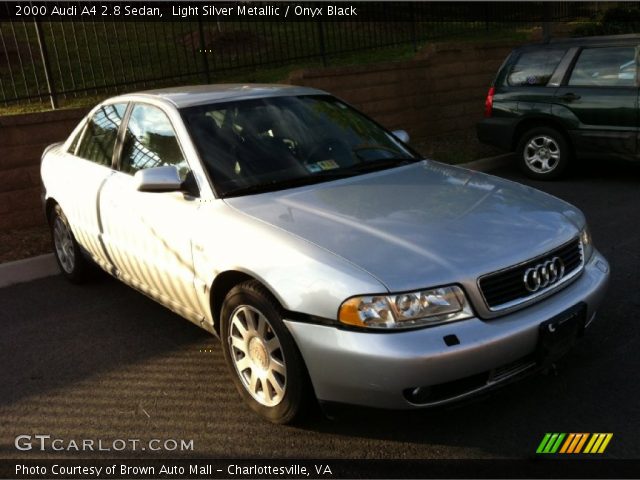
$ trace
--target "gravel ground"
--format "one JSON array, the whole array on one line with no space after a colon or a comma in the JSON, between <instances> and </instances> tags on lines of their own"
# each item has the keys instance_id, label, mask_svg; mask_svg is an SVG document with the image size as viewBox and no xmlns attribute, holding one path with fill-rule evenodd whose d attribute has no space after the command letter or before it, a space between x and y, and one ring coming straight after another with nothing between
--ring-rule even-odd
<instances>
[{"instance_id":1,"label":"gravel ground","mask_svg":"<svg viewBox=\"0 0 640 480\"><path fill-rule=\"evenodd\" d=\"M47 227L44 225L5 231L0 231L0 263L8 262L31 257L51 252L52 250L50 235Z\"/></svg>"}]
</instances>

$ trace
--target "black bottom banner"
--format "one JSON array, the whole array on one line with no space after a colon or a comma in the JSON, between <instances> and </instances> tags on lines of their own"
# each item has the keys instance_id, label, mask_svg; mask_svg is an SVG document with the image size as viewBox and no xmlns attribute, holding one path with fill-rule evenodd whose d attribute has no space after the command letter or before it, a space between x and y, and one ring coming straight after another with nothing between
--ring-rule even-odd
<instances>
[{"instance_id":1,"label":"black bottom banner","mask_svg":"<svg viewBox=\"0 0 640 480\"><path fill-rule=\"evenodd\" d=\"M322 460L208 459L147 459L141 460L117 459L79 460L63 459L59 460L44 459L40 460L0 460L0 479L176 479L235 478L241 479L256 478L376 478L567 478L640 478L640 460L601 460L585 459L557 460L545 459L515 460Z\"/></svg>"}]
</instances>

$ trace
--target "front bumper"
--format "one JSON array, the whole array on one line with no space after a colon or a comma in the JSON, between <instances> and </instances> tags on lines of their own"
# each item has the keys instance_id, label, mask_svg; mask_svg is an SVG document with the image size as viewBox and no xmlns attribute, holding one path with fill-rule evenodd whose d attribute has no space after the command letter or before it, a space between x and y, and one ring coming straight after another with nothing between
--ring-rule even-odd
<instances>
[{"instance_id":1,"label":"front bumper","mask_svg":"<svg viewBox=\"0 0 640 480\"><path fill-rule=\"evenodd\" d=\"M590 323L604 295L609 277L609 265L599 252L595 251L578 278L568 286L538 303L516 312L487 321L476 318L419 330L391 332L358 332L322 325L285 320L287 326L295 339L307 366L316 395L320 401L335 402L394 409L418 408L451 402L507 382L536 364L528 361L536 350L541 323L582 302L586 305L586 324ZM456 381L456 395L433 402L414 402L409 400L406 393L420 387L438 386ZM465 387L467 379L477 378L489 371L490 381L480 388L471 382ZM443 338L452 335L457 337L459 344L448 346ZM492 372L502 372L496 377Z\"/></svg>"}]
</instances>

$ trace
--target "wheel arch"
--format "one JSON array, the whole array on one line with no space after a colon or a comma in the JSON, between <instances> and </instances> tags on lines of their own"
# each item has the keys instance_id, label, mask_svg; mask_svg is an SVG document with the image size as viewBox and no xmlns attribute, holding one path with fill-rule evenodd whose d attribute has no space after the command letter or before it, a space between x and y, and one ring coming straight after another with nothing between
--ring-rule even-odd
<instances>
[{"instance_id":1,"label":"wheel arch","mask_svg":"<svg viewBox=\"0 0 640 480\"><path fill-rule=\"evenodd\" d=\"M57 201L54 198L50 197L45 200L44 209L45 216L48 224L50 225L51 223L51 216L55 206L59 205Z\"/></svg>"},{"instance_id":2,"label":"wheel arch","mask_svg":"<svg viewBox=\"0 0 640 480\"><path fill-rule=\"evenodd\" d=\"M213 280L210 286L210 292L209 301L214 330L219 337L220 335L220 316L224 300L231 289L240 284L251 279L257 282L265 288L279 306L284 309L283 303L280 297L274 293L273 289L265 282L255 274L237 269L231 269L219 273Z\"/></svg>"},{"instance_id":3,"label":"wheel arch","mask_svg":"<svg viewBox=\"0 0 640 480\"><path fill-rule=\"evenodd\" d=\"M551 128L559 132L564 138L573 154L576 151L568 131L563 123L553 116L537 116L526 118L517 124L513 135L511 148L514 152L519 144L523 135L528 131L534 128L544 127Z\"/></svg>"}]
</instances>

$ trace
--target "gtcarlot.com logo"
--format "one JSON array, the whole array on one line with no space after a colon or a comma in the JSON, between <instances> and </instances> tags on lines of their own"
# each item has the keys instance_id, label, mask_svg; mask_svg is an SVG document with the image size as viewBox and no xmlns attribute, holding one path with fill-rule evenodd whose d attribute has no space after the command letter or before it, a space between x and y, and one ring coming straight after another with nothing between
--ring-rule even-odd
<instances>
[{"instance_id":1,"label":"gtcarlot.com logo","mask_svg":"<svg viewBox=\"0 0 640 480\"><path fill-rule=\"evenodd\" d=\"M546 433L543 438L536 451L537 454L603 454L613 437L613 433Z\"/></svg>"},{"instance_id":2,"label":"gtcarlot.com logo","mask_svg":"<svg viewBox=\"0 0 640 480\"><path fill-rule=\"evenodd\" d=\"M26 434L15 437L14 445L17 450L26 451L34 450L47 451L102 451L110 452L133 451L193 451L194 447L194 443L193 439L188 440L180 439L156 439L144 440L131 438L125 439L113 439L109 440L97 439L64 439L42 434L32 435Z\"/></svg>"}]
</instances>

